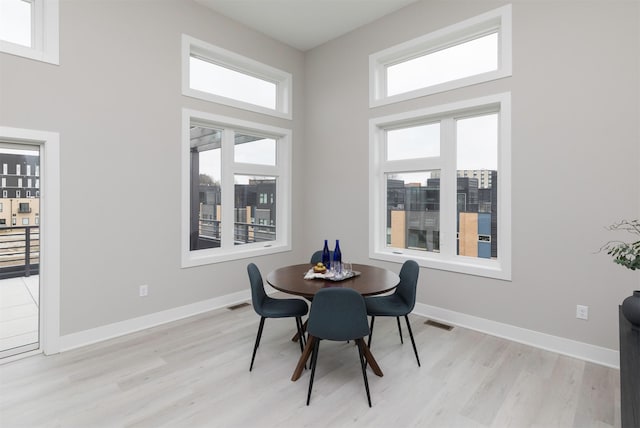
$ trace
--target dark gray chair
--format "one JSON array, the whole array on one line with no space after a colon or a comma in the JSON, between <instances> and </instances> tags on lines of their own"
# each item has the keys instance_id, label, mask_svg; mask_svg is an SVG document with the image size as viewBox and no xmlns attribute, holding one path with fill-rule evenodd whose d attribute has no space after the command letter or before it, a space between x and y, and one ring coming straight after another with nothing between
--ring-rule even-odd
<instances>
[{"instance_id":1,"label":"dark gray chair","mask_svg":"<svg viewBox=\"0 0 640 428\"><path fill-rule=\"evenodd\" d=\"M310 262L313 266L319 262L322 262L322 256L323 250L319 250L315 252L314 252L311 257ZM333 258L333 251L330 251L330 259L332 262Z\"/></svg>"},{"instance_id":2,"label":"dark gray chair","mask_svg":"<svg viewBox=\"0 0 640 428\"><path fill-rule=\"evenodd\" d=\"M373 331L375 316L381 316L396 317L401 343L403 343L402 331L399 317L404 316L411 340L418 365L420 367L420 361L408 317L415 305L417 283L419 272L419 266L414 260L408 260L403 265L399 274L400 282L394 293L386 296L370 297L365 299L367 313L371 318L370 328L371 332L368 342L370 348Z\"/></svg>"},{"instance_id":3,"label":"dark gray chair","mask_svg":"<svg viewBox=\"0 0 640 428\"><path fill-rule=\"evenodd\" d=\"M369 352L363 338L371 333L368 325L364 299L358 292L350 288L335 288L323 288L315 294L311 307L308 320L307 329L309 336L309 342L307 346L313 346L310 380L307 399L307 405L309 405L318 356L320 340L344 341L355 340L358 346L361 366L369 407L371 407L371 402L364 354Z\"/></svg>"},{"instance_id":4,"label":"dark gray chair","mask_svg":"<svg viewBox=\"0 0 640 428\"><path fill-rule=\"evenodd\" d=\"M304 336L302 328L302 317L308 313L308 306L306 302L300 299L275 299L266 295L262 277L258 268L254 263L250 263L247 268L250 281L253 307L256 313L261 317L250 366L250 372L252 369L256 353L259 346L266 318L281 318L294 317L296 322L296 327L299 335L303 339L299 341L301 352L304 350Z\"/></svg>"}]
</instances>

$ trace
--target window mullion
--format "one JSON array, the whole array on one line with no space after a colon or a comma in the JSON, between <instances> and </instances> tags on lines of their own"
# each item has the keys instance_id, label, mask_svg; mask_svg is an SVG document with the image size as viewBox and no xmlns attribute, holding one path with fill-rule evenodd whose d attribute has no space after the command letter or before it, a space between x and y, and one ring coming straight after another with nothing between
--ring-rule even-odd
<instances>
[{"instance_id":1,"label":"window mullion","mask_svg":"<svg viewBox=\"0 0 640 428\"><path fill-rule=\"evenodd\" d=\"M441 158L442 162L440 194L440 248L441 254L447 258L456 256L456 236L457 224L456 201L457 184L456 161L455 122L452 117L441 120Z\"/></svg>"},{"instance_id":2,"label":"window mullion","mask_svg":"<svg viewBox=\"0 0 640 428\"><path fill-rule=\"evenodd\" d=\"M224 128L222 135L221 152L221 196L222 206L221 223L222 227L221 234L221 247L224 249L232 249L234 246L234 238L235 218L234 214L235 202L234 194L235 196L234 175L235 171L234 164L234 143L235 131Z\"/></svg>"}]
</instances>

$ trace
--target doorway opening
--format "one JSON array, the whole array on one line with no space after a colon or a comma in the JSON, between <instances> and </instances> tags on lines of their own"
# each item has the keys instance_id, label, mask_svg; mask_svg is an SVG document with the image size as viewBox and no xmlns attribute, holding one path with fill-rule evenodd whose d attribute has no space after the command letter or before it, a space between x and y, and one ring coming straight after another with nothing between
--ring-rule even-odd
<instances>
[{"instance_id":1,"label":"doorway opening","mask_svg":"<svg viewBox=\"0 0 640 428\"><path fill-rule=\"evenodd\" d=\"M0 140L0 307L0 359L39 349L41 317L40 304L40 230L41 213L40 208L40 145L22 144Z\"/></svg>"}]
</instances>

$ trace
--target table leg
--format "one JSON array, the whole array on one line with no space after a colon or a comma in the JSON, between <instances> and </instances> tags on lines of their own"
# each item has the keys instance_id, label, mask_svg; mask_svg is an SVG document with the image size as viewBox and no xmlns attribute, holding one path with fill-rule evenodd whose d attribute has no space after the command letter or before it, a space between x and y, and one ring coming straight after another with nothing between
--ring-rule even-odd
<instances>
[{"instance_id":1,"label":"table leg","mask_svg":"<svg viewBox=\"0 0 640 428\"><path fill-rule=\"evenodd\" d=\"M318 340L314 336L308 335L308 339L306 345L302 354L295 369L291 379L293 381L297 381L300 377L302 373L307 361L312 353L315 341Z\"/></svg>"},{"instance_id":2,"label":"table leg","mask_svg":"<svg viewBox=\"0 0 640 428\"><path fill-rule=\"evenodd\" d=\"M365 358L367 362L371 367L374 373L382 378L383 373L374 357L373 356L365 342L361 337L360 339L355 340L361 343L364 353Z\"/></svg>"}]
</instances>

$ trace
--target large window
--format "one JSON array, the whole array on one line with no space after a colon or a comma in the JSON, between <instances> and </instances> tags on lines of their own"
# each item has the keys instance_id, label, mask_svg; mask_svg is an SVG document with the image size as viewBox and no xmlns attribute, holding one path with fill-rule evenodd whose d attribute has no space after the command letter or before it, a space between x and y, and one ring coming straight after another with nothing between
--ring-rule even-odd
<instances>
[{"instance_id":1,"label":"large window","mask_svg":"<svg viewBox=\"0 0 640 428\"><path fill-rule=\"evenodd\" d=\"M58 5L58 0L0 0L0 52L12 54L55 64L59 64Z\"/></svg>"},{"instance_id":2,"label":"large window","mask_svg":"<svg viewBox=\"0 0 640 428\"><path fill-rule=\"evenodd\" d=\"M417 259L424 266L510 280L510 94L500 94L448 105L373 119L370 123L371 151L370 168L371 198L370 217L371 232L370 257L392 261L401 261L407 258Z\"/></svg>"},{"instance_id":3,"label":"large window","mask_svg":"<svg viewBox=\"0 0 640 428\"><path fill-rule=\"evenodd\" d=\"M511 75L511 7L508 5L498 9L370 55L370 106L373 107L427 95L504 77Z\"/></svg>"},{"instance_id":4,"label":"large window","mask_svg":"<svg viewBox=\"0 0 640 428\"><path fill-rule=\"evenodd\" d=\"M292 79L291 74L235 53L207 43L186 35L182 35L182 94L189 96L288 119L292 119L291 104Z\"/></svg>"},{"instance_id":5,"label":"large window","mask_svg":"<svg viewBox=\"0 0 640 428\"><path fill-rule=\"evenodd\" d=\"M189 110L183 110L183 190L183 246L182 266L186 267L290 250L290 146L291 134L290 130Z\"/></svg>"}]
</instances>

